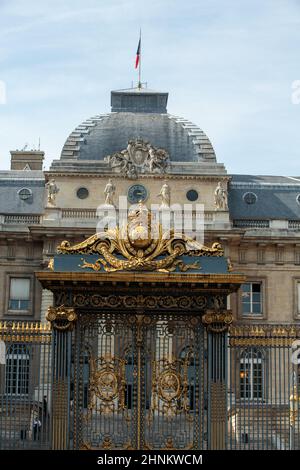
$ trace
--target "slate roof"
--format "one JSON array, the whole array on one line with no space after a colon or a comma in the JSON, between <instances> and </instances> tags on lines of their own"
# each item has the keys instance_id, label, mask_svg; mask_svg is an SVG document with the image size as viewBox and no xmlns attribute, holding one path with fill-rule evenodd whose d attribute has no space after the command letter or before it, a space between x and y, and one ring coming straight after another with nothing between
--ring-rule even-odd
<instances>
[{"instance_id":1,"label":"slate roof","mask_svg":"<svg viewBox=\"0 0 300 470\"><path fill-rule=\"evenodd\" d=\"M231 219L269 219L296 220L300 218L300 178L295 177L275 176L245 175L232 175L232 180L230 184L229 195L228 200ZM255 204L247 204L244 199L245 194L250 192L255 194L257 198ZM299 195L299 203L297 200Z\"/></svg>"},{"instance_id":2,"label":"slate roof","mask_svg":"<svg viewBox=\"0 0 300 470\"><path fill-rule=\"evenodd\" d=\"M212 146L208 138L202 130L188 121L167 114L127 113L122 112L101 116L97 116L81 124L68 138L63 148L61 156L62 160L71 158L81 160L102 160L107 156L126 148L129 139L139 138L148 141L154 146L168 151L171 161L180 162L197 162L203 160L215 160L215 154Z\"/></svg>"},{"instance_id":3,"label":"slate roof","mask_svg":"<svg viewBox=\"0 0 300 470\"><path fill-rule=\"evenodd\" d=\"M9 171L0 171L0 214L42 214L44 210L44 192L45 180L43 171L23 171L11 170ZM19 198L18 191L24 188L31 189L32 195L29 199L25 200Z\"/></svg>"},{"instance_id":4,"label":"slate roof","mask_svg":"<svg viewBox=\"0 0 300 470\"><path fill-rule=\"evenodd\" d=\"M184 161L195 162L208 158L215 160L214 150L207 136L199 129L188 121L165 114L129 113L112 113L105 116L97 116L82 124L73 132L67 140L62 151L61 159L75 158L79 160L102 160L107 156L126 148L129 139L139 138L148 141L157 148L162 148L168 151L171 161L180 162Z\"/></svg>"},{"instance_id":5,"label":"slate roof","mask_svg":"<svg viewBox=\"0 0 300 470\"><path fill-rule=\"evenodd\" d=\"M55 161L53 169L63 168L66 160L86 161L103 161L105 157L112 154L125 149L129 140L139 138L149 142L155 147L167 150L172 162L216 162L216 156L210 140L202 130L188 120L167 113L167 105L168 93L145 89L140 90L136 88L134 89L111 91L112 113L97 115L81 123L68 137L62 150L60 161Z\"/></svg>"}]
</instances>

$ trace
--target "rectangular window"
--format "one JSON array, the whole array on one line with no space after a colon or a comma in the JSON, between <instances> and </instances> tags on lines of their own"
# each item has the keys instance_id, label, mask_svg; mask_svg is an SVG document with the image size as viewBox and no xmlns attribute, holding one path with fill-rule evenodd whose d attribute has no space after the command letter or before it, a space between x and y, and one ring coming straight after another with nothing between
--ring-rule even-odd
<instances>
[{"instance_id":1,"label":"rectangular window","mask_svg":"<svg viewBox=\"0 0 300 470\"><path fill-rule=\"evenodd\" d=\"M11 278L10 281L9 310L28 310L29 306L30 292L30 279L26 278Z\"/></svg>"},{"instance_id":2,"label":"rectangular window","mask_svg":"<svg viewBox=\"0 0 300 470\"><path fill-rule=\"evenodd\" d=\"M240 396L242 399L257 400L261 400L263 397L263 362L261 353L253 351L249 352L245 351L242 355L240 362Z\"/></svg>"},{"instance_id":3,"label":"rectangular window","mask_svg":"<svg viewBox=\"0 0 300 470\"><path fill-rule=\"evenodd\" d=\"M9 395L27 395L29 391L29 375L30 359L29 352L26 345L20 344L14 344L8 349L6 359L6 393Z\"/></svg>"},{"instance_id":4,"label":"rectangular window","mask_svg":"<svg viewBox=\"0 0 300 470\"><path fill-rule=\"evenodd\" d=\"M242 285L242 314L246 316L249 315L262 315L262 287L261 283L252 282L254 283L247 283Z\"/></svg>"}]
</instances>

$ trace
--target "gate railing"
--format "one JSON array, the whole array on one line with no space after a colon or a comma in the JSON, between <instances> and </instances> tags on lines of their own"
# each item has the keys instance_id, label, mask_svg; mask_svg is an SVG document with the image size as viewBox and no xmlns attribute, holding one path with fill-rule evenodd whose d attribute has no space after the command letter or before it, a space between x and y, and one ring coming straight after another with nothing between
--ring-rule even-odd
<instances>
[{"instance_id":1,"label":"gate railing","mask_svg":"<svg viewBox=\"0 0 300 470\"><path fill-rule=\"evenodd\" d=\"M0 449L49 449L51 432L50 419L51 391L51 331L49 325L36 322L0 322Z\"/></svg>"},{"instance_id":2,"label":"gate railing","mask_svg":"<svg viewBox=\"0 0 300 470\"><path fill-rule=\"evenodd\" d=\"M227 391L226 429L225 434L227 449L266 449L273 450L300 449L300 421L299 417L300 387L300 325L247 325L233 326L229 329L227 359L223 369L213 368L214 374L226 371ZM57 369L51 345L54 337L49 325L36 322L0 322L0 449L48 449L53 447L52 424L52 402L54 398L52 390L53 370ZM206 354L217 358L215 347L212 343ZM210 413L207 419L212 419L214 413ZM205 369L205 364L201 364L201 370ZM204 409L198 411L204 416ZM214 394L214 388L209 393ZM203 396L207 396L206 389ZM212 404L208 404L209 411Z\"/></svg>"},{"instance_id":3,"label":"gate railing","mask_svg":"<svg viewBox=\"0 0 300 470\"><path fill-rule=\"evenodd\" d=\"M229 332L228 353L228 436L227 449L266 449L283 450L300 448L300 435L298 407L300 394L298 355L300 358L300 325L269 325L257 324L231 327Z\"/></svg>"}]
</instances>

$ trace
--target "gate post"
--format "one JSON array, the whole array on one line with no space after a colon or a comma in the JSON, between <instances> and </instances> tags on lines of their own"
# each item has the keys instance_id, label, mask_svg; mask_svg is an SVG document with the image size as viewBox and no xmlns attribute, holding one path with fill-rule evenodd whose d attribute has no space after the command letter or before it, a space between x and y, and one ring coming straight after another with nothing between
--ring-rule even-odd
<instances>
[{"instance_id":1,"label":"gate post","mask_svg":"<svg viewBox=\"0 0 300 470\"><path fill-rule=\"evenodd\" d=\"M49 307L46 317L51 324L53 330L52 349L52 395L51 399L52 433L52 450L64 450L69 448L69 436L70 422L69 418L70 392L70 375L71 359L72 337L72 332L77 316L73 308L62 307Z\"/></svg>"},{"instance_id":2,"label":"gate post","mask_svg":"<svg viewBox=\"0 0 300 470\"><path fill-rule=\"evenodd\" d=\"M208 334L208 349L207 358L208 370L207 375L208 385L208 415L207 419L208 435L208 449L213 450L221 450L226 449L227 435L227 331L229 326L232 322L232 312L229 310L207 310L202 319L203 324L206 326Z\"/></svg>"}]
</instances>

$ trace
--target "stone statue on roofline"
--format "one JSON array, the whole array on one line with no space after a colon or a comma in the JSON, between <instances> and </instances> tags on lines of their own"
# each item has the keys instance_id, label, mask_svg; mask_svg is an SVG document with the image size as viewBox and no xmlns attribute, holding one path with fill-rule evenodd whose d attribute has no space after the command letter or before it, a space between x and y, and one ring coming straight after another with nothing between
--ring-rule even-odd
<instances>
[{"instance_id":1,"label":"stone statue on roofline","mask_svg":"<svg viewBox=\"0 0 300 470\"><path fill-rule=\"evenodd\" d=\"M111 178L109 178L109 180L105 187L104 191L105 197L105 205L114 206L115 206L113 199L115 194L116 188L114 184L113 183Z\"/></svg>"},{"instance_id":2,"label":"stone statue on roofline","mask_svg":"<svg viewBox=\"0 0 300 470\"><path fill-rule=\"evenodd\" d=\"M228 194L227 190L223 187L221 182L219 180L219 182L215 190L214 195L215 210L228 210Z\"/></svg>"},{"instance_id":3,"label":"stone statue on roofline","mask_svg":"<svg viewBox=\"0 0 300 470\"><path fill-rule=\"evenodd\" d=\"M59 191L59 189L56 184L55 179L52 178L52 179L47 182L45 186L48 192L47 197L47 204L51 206L55 206L56 204L56 196Z\"/></svg>"},{"instance_id":4,"label":"stone statue on roofline","mask_svg":"<svg viewBox=\"0 0 300 470\"><path fill-rule=\"evenodd\" d=\"M161 188L160 192L157 197L161 197L161 208L169 208L170 206L171 191L170 187L167 182L166 180Z\"/></svg>"}]
</instances>

